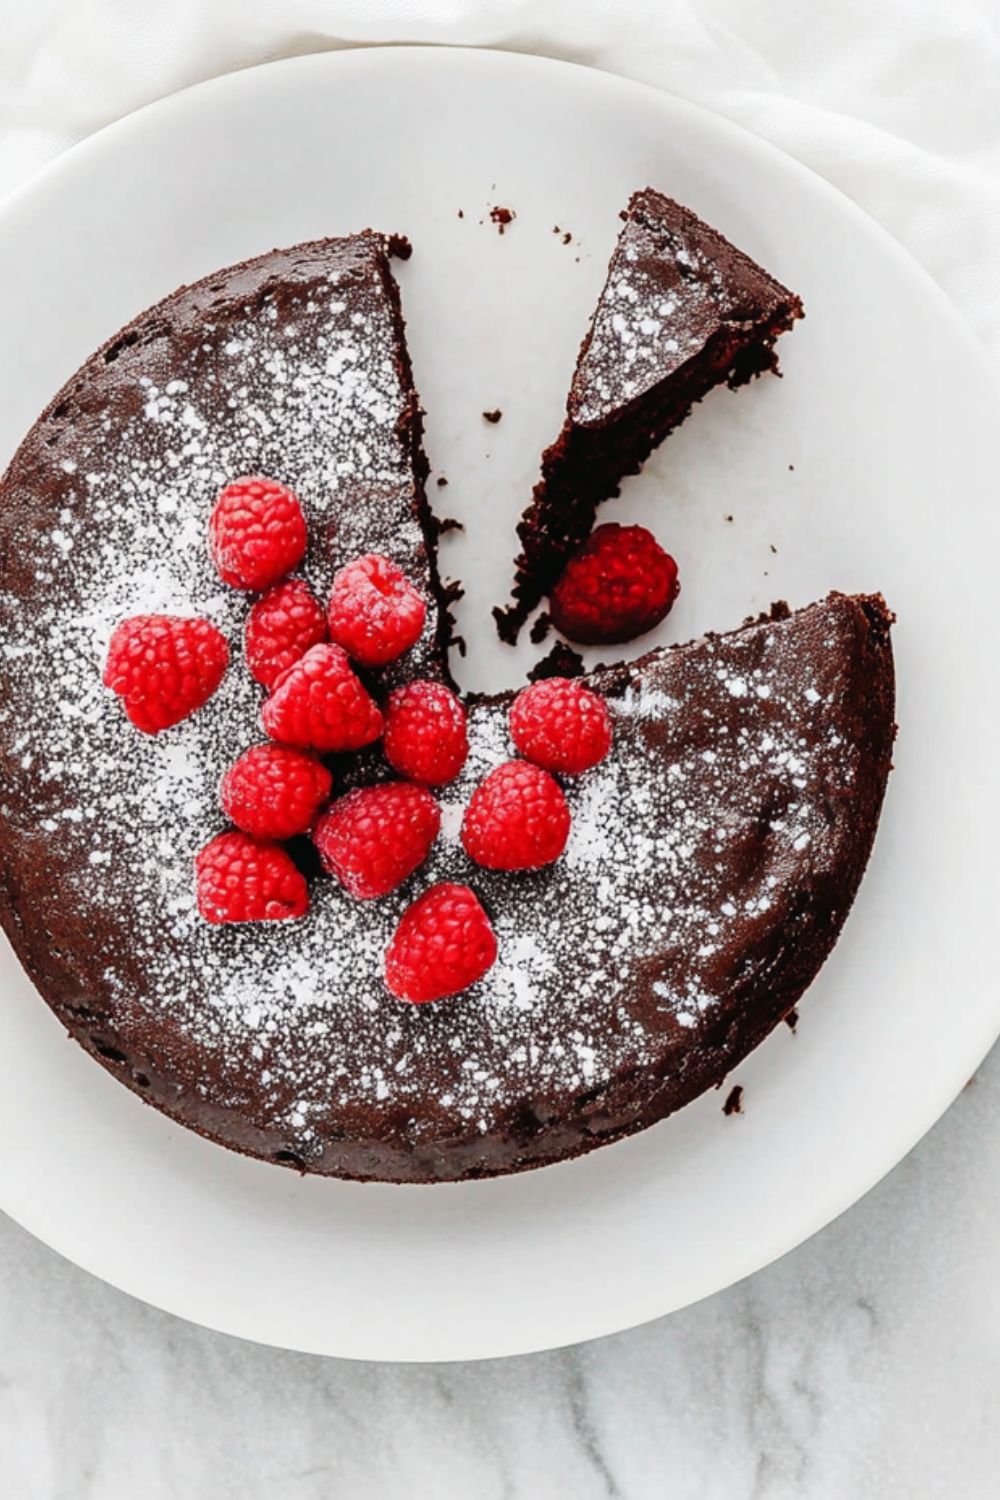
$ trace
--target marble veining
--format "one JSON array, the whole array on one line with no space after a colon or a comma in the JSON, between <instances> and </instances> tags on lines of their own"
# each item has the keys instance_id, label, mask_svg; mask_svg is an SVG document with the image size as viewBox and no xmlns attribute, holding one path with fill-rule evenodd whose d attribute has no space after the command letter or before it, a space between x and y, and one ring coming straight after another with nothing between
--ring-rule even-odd
<instances>
[{"instance_id":1,"label":"marble veining","mask_svg":"<svg viewBox=\"0 0 1000 1500\"><path fill-rule=\"evenodd\" d=\"M576 1349L478 1365L386 1366L315 1358L246 1344L192 1327L114 1292L43 1248L8 1220L0 1220L0 1494L12 1500L204 1500L667 1500L994 1500L1000 1468L1000 1280L995 1271L1000 1212L1000 1053L994 1053L937 1128L879 1188L820 1236L747 1282L660 1322Z\"/></svg>"}]
</instances>

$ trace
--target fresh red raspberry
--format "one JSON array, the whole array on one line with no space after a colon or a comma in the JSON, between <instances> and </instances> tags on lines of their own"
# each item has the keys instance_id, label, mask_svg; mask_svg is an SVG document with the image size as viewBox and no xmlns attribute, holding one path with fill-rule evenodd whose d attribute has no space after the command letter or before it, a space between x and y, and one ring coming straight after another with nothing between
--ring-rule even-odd
<instances>
[{"instance_id":1,"label":"fresh red raspberry","mask_svg":"<svg viewBox=\"0 0 1000 1500\"><path fill-rule=\"evenodd\" d=\"M578 643L607 644L627 642L655 627L669 612L679 592L677 565L646 528L607 523L596 528L581 549L571 558L550 597L550 615L558 631Z\"/></svg>"},{"instance_id":2,"label":"fresh red raspberry","mask_svg":"<svg viewBox=\"0 0 1000 1500\"><path fill-rule=\"evenodd\" d=\"M265 731L273 740L323 753L358 749L376 740L382 732L382 714L354 673L344 651L334 644L316 644L279 677L270 696L263 705L262 716Z\"/></svg>"},{"instance_id":3,"label":"fresh red raspberry","mask_svg":"<svg viewBox=\"0 0 1000 1500\"><path fill-rule=\"evenodd\" d=\"M212 839L196 856L197 900L201 917L213 924L282 920L301 917L306 913L309 903L306 881L286 851L276 844L257 840L240 831L229 831Z\"/></svg>"},{"instance_id":4,"label":"fresh red raspberry","mask_svg":"<svg viewBox=\"0 0 1000 1500\"><path fill-rule=\"evenodd\" d=\"M561 788L548 772L525 761L511 760L494 769L474 791L464 817L461 832L462 842L469 857L487 868L510 870L535 869L553 862L563 852L570 830L570 814Z\"/></svg>"},{"instance_id":5,"label":"fresh red raspberry","mask_svg":"<svg viewBox=\"0 0 1000 1500\"><path fill-rule=\"evenodd\" d=\"M488 916L472 890L464 885L446 882L435 885L422 894L404 913L387 950L385 960L386 983L392 994L402 1000L420 1004L454 995L474 984L491 968L497 957L496 938Z\"/></svg>"},{"instance_id":6,"label":"fresh red raspberry","mask_svg":"<svg viewBox=\"0 0 1000 1500\"><path fill-rule=\"evenodd\" d=\"M301 562L307 543L306 523L299 500L289 488L275 480L258 476L234 479L220 493L210 517L209 536L213 560L224 582L235 588L252 591L264 590L283 578Z\"/></svg>"},{"instance_id":7,"label":"fresh red raspberry","mask_svg":"<svg viewBox=\"0 0 1000 1500\"><path fill-rule=\"evenodd\" d=\"M318 821L312 836L325 868L358 900L384 896L396 888L425 860L440 830L440 812L434 797L423 788L403 781L359 788L336 800Z\"/></svg>"},{"instance_id":8,"label":"fresh red raspberry","mask_svg":"<svg viewBox=\"0 0 1000 1500\"><path fill-rule=\"evenodd\" d=\"M551 772L577 774L592 768L605 758L610 749L612 737L610 715L604 699L578 681L561 677L553 677L536 682L518 694L510 710L510 728L515 745L527 759Z\"/></svg>"},{"instance_id":9,"label":"fresh red raspberry","mask_svg":"<svg viewBox=\"0 0 1000 1500\"><path fill-rule=\"evenodd\" d=\"M121 697L127 716L140 731L153 735L178 723L203 705L219 686L228 662L228 646L220 631L205 619L162 615L137 615L120 623L111 637L103 678L104 684Z\"/></svg>"},{"instance_id":10,"label":"fresh red raspberry","mask_svg":"<svg viewBox=\"0 0 1000 1500\"><path fill-rule=\"evenodd\" d=\"M252 677L270 690L279 676L313 645L328 640L325 613L306 582L299 578L291 578L272 587L251 609L245 629L245 655Z\"/></svg>"},{"instance_id":11,"label":"fresh red raspberry","mask_svg":"<svg viewBox=\"0 0 1000 1500\"><path fill-rule=\"evenodd\" d=\"M331 774L321 762L299 750L271 744L259 744L246 751L224 775L220 788L220 803L231 821L244 832L260 839L285 840L308 831L322 805L329 799L332 783Z\"/></svg>"},{"instance_id":12,"label":"fresh red raspberry","mask_svg":"<svg viewBox=\"0 0 1000 1500\"><path fill-rule=\"evenodd\" d=\"M366 667L380 667L394 660L411 648L421 635L426 617L426 603L401 569L388 559L378 554L368 554L340 569L334 578L328 609L328 625L331 639L343 647L354 660Z\"/></svg>"},{"instance_id":13,"label":"fresh red raspberry","mask_svg":"<svg viewBox=\"0 0 1000 1500\"><path fill-rule=\"evenodd\" d=\"M440 682L418 680L396 688L388 699L385 715L384 749L387 760L399 774L412 781L428 785L441 785L454 779L464 765L468 751L465 711L456 696Z\"/></svg>"}]
</instances>

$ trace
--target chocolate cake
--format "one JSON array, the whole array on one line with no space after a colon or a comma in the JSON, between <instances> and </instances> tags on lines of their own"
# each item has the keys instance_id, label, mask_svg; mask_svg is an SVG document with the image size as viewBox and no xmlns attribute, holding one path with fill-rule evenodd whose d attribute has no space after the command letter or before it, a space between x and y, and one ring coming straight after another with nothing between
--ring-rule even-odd
<instances>
[{"instance_id":1,"label":"chocolate cake","mask_svg":"<svg viewBox=\"0 0 1000 1500\"><path fill-rule=\"evenodd\" d=\"M574 826L559 862L531 875L474 870L461 849L458 827L473 784L508 755L508 694L469 703L470 757L458 781L441 790L442 831L428 864L388 898L360 903L313 870L311 910L303 921L214 927L198 918L192 871L194 853L225 824L217 799L220 776L259 734L260 690L237 662L248 599L222 586L209 561L205 522L218 486L251 466L292 484L306 509L312 545L303 571L322 596L336 567L366 548L388 553L422 585L430 602L424 638L405 661L406 675L446 673L447 597L435 574L433 525L424 500L419 418L384 241L367 234L268 254L177 293L135 322L84 365L30 431L0 489L0 919L37 988L75 1038L119 1079L176 1120L232 1148L304 1170L365 1179L430 1183L518 1170L577 1154L653 1123L720 1079L795 1004L831 949L861 880L878 820L894 732L890 618L881 599L838 596L594 676L611 707L616 743L600 767L565 784ZM100 682L107 639L120 619L151 608L207 616L225 632L235 661L214 697L192 717L154 739L138 733ZM500 959L481 981L455 998L417 1007L393 1000L382 979L382 955L402 910L417 893L441 878L473 883L496 928Z\"/></svg>"},{"instance_id":2,"label":"chocolate cake","mask_svg":"<svg viewBox=\"0 0 1000 1500\"><path fill-rule=\"evenodd\" d=\"M724 382L735 388L776 365L774 341L804 314L800 300L694 213L650 188L633 194L592 322L579 353L561 434L543 455L541 478L517 529L522 550L515 563L514 603L495 612L500 637L513 643L529 614L557 581L570 554L589 536L598 504L616 494L622 477L638 471L651 452L712 388Z\"/></svg>"}]
</instances>

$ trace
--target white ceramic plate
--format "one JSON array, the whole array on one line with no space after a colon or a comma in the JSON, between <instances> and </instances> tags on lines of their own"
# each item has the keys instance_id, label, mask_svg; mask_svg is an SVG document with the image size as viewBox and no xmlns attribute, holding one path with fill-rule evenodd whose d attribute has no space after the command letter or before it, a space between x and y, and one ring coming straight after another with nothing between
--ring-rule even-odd
<instances>
[{"instance_id":1,"label":"white ceramic plate","mask_svg":"<svg viewBox=\"0 0 1000 1500\"><path fill-rule=\"evenodd\" d=\"M497 1356L589 1338L663 1314L746 1275L813 1233L875 1183L940 1115L993 1041L1000 1025L992 936L996 924L997 716L993 593L998 544L995 449L1000 407L985 357L940 293L886 235L822 181L754 138L679 100L590 71L519 56L404 49L310 57L228 77L158 104L105 131L58 162L0 213L0 462L76 364L138 310L184 281L273 246L373 225L411 235L416 255L400 272L432 463L449 475L445 506L468 524L446 547L445 564L468 584L460 624L471 648L460 673L471 687L517 680L525 664L495 644L488 610L508 589L513 523L531 488L540 447L556 433L568 378L630 190L652 183L692 206L804 295L809 317L781 346L785 378L710 397L605 514L650 523L680 560L685 591L660 635L667 641L734 624L779 596L803 604L832 589L882 589L896 610L901 739L876 853L843 939L804 1003L798 1034L780 1029L733 1077L745 1086L745 1116L725 1118L715 1092L656 1129L580 1161L514 1178L455 1187L403 1188L310 1180L226 1153L146 1108L67 1042L5 948L1 954L0 1205L43 1240L106 1280L178 1314L245 1337L316 1352L397 1360ZM518 215L502 238L488 217L497 203ZM505 419L491 428L480 413L499 405Z\"/></svg>"}]
</instances>

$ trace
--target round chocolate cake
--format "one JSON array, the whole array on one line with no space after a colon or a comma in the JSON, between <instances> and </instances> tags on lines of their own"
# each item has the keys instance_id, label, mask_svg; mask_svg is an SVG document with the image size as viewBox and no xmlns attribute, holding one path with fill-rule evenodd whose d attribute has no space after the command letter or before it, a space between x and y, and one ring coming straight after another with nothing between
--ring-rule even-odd
<instances>
[{"instance_id":1,"label":"round chocolate cake","mask_svg":"<svg viewBox=\"0 0 1000 1500\"><path fill-rule=\"evenodd\" d=\"M213 927L198 917L191 864L198 849L226 824L217 799L220 776L260 736L261 692L239 660L248 599L220 584L206 549L206 520L219 486L248 470L275 475L295 489L306 511L311 545L302 571L322 597L339 565L370 549L398 561L431 601L423 638L405 661L368 681L377 695L400 675L447 676L448 600L436 574L436 529L424 497L420 426L387 241L371 233L273 253L180 291L129 326L80 370L28 434L3 483L0 525L0 918L26 970L71 1033L131 1088L181 1122L233 1148L312 1172L423 1183L513 1171L569 1157L651 1124L721 1079L801 997L833 945L866 867L889 769L894 720L890 617L880 598L835 596L596 676L613 714L614 748L600 767L564 785L573 825L564 856L543 871L513 874L474 868L458 840L462 811L482 774L510 756L507 695L469 703L470 757L458 780L441 790L442 830L426 865L386 899L361 902L312 869L311 911L300 921ZM138 734L100 680L108 639L122 618L152 610L204 616L225 632L233 661L220 689L199 712L156 738ZM473 884L493 922L500 954L490 973L460 996L421 1006L396 1001L383 982L383 955L402 910L436 879ZM376 751L364 759L364 778L389 776Z\"/></svg>"}]
</instances>

